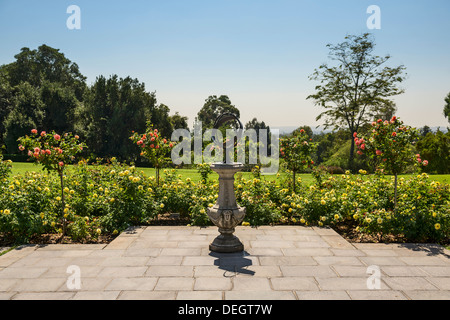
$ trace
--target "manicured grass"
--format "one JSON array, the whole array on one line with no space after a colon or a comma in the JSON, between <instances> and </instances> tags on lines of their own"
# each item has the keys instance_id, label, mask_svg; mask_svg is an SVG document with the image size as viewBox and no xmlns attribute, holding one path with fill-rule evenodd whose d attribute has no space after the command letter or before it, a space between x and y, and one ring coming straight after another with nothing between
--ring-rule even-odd
<instances>
[{"instance_id":1,"label":"manicured grass","mask_svg":"<svg viewBox=\"0 0 450 320\"><path fill-rule=\"evenodd\" d=\"M12 175L21 175L28 171L30 172L33 171L38 172L42 170L42 166L29 163L13 162ZM193 181L199 181L201 178L200 174L198 173L196 169L176 169L177 174L181 175L183 179L189 178ZM450 183L450 175L430 175L430 179L444 183ZM303 183L307 185L311 184L315 181L311 174L297 174L296 177L301 177ZM138 168L141 170L148 176L155 176L155 169L151 168ZM270 181L277 179L277 175L269 175L265 176L262 176L262 178ZM242 172L243 178L248 179L254 178L250 172ZM219 176L215 173L212 173L209 177L210 180L217 180ZM412 175L402 175L401 177L407 178ZM161 171L161 175L164 175L163 171ZM70 171L71 166L69 166Z\"/></svg>"}]
</instances>

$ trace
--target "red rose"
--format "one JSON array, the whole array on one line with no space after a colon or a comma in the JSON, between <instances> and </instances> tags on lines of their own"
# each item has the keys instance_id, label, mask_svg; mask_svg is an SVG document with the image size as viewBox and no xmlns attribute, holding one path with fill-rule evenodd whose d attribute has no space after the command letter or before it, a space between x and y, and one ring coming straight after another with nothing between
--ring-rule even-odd
<instances>
[{"instance_id":1,"label":"red rose","mask_svg":"<svg viewBox=\"0 0 450 320\"><path fill-rule=\"evenodd\" d=\"M32 129L31 132L33 134L37 134L38 130L37 132L37 129Z\"/></svg>"},{"instance_id":2,"label":"red rose","mask_svg":"<svg viewBox=\"0 0 450 320\"><path fill-rule=\"evenodd\" d=\"M396 137L397 133L395 132L393 132L392 135L394 137Z\"/></svg>"},{"instance_id":3,"label":"red rose","mask_svg":"<svg viewBox=\"0 0 450 320\"><path fill-rule=\"evenodd\" d=\"M60 167L63 167L64 166L64 162L60 161L59 164Z\"/></svg>"},{"instance_id":4,"label":"red rose","mask_svg":"<svg viewBox=\"0 0 450 320\"><path fill-rule=\"evenodd\" d=\"M61 139L60 135L56 134L53 136L56 141L59 141Z\"/></svg>"},{"instance_id":5,"label":"red rose","mask_svg":"<svg viewBox=\"0 0 450 320\"><path fill-rule=\"evenodd\" d=\"M382 153L382 151L380 150L376 150L376 155L380 156Z\"/></svg>"},{"instance_id":6,"label":"red rose","mask_svg":"<svg viewBox=\"0 0 450 320\"><path fill-rule=\"evenodd\" d=\"M40 135L43 137L47 136L46 135L46 132L44 131L42 131Z\"/></svg>"}]
</instances>

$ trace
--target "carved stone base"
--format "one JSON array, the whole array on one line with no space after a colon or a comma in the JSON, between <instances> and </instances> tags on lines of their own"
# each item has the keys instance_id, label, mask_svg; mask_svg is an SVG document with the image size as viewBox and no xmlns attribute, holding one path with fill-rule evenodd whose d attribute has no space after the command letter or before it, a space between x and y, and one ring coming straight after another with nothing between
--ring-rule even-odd
<instances>
[{"instance_id":1,"label":"carved stone base","mask_svg":"<svg viewBox=\"0 0 450 320\"><path fill-rule=\"evenodd\" d=\"M231 234L222 234L218 236L217 236L211 244L210 243L209 250L211 251L221 253L230 253L241 252L244 250L244 246L240 240L235 236Z\"/></svg>"}]
</instances>

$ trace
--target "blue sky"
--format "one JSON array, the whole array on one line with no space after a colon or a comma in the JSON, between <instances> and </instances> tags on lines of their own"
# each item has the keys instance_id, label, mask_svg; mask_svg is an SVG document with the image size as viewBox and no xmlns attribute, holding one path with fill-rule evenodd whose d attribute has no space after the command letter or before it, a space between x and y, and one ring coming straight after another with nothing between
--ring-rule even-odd
<instances>
[{"instance_id":1,"label":"blue sky","mask_svg":"<svg viewBox=\"0 0 450 320\"><path fill-rule=\"evenodd\" d=\"M450 91L450 0L413 1L349 0L281 0L275 1L257 0L202 0L130 1L80 0L62 1L0 0L0 64L12 62L22 47L34 49L43 44L57 48L78 65L91 84L98 75L108 76L114 74L136 78L145 83L148 91L156 91L158 102L168 105L173 113L177 111L189 117L190 125L208 96L226 94L241 111L241 119L245 122L255 117L273 127L282 126L319 125L315 120L321 109L305 98L314 91L316 83L308 80L308 76L322 63L329 61L326 44L342 42L346 34L374 33L377 46L374 53L381 55L389 53L393 56L388 65L395 66L405 64L409 76L403 86L407 92L395 98L400 118L411 126L448 126L447 119L443 117L444 98ZM81 8L81 30L70 30L66 27L67 7L73 4ZM369 16L366 12L368 5L378 5L381 10L381 30L368 30L366 24Z\"/></svg>"}]
</instances>

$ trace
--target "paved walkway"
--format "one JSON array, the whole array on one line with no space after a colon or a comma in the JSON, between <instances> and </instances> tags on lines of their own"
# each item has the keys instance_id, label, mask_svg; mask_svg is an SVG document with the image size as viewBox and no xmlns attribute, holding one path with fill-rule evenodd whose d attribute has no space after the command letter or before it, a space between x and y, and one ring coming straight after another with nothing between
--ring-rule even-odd
<instances>
[{"instance_id":1,"label":"paved walkway","mask_svg":"<svg viewBox=\"0 0 450 320\"><path fill-rule=\"evenodd\" d=\"M197 300L220 299L244 300L249 299L281 300L294 299L450 299L450 252L437 245L393 244L350 244L331 229L281 226L256 228L238 227L235 234L244 242L246 252L238 254L213 254L208 249L208 245L218 233L217 228L179 227L147 227L137 228L123 233L108 245L59 245L23 246L11 251L0 257L0 299L193 299Z\"/></svg>"}]
</instances>

